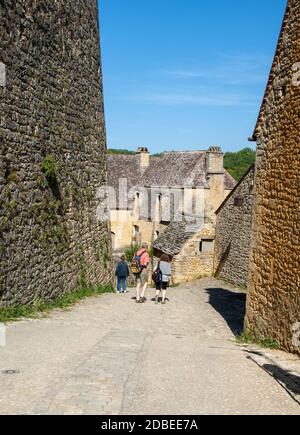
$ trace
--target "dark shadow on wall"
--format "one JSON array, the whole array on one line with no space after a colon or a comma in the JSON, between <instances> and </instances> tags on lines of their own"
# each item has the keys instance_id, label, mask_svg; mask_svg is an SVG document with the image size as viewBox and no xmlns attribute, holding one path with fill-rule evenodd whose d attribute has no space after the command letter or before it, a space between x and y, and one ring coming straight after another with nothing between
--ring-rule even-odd
<instances>
[{"instance_id":1,"label":"dark shadow on wall","mask_svg":"<svg viewBox=\"0 0 300 435\"><path fill-rule=\"evenodd\" d=\"M219 277L226 262L229 256L231 249L231 240L230 242L222 256L219 263L215 273L215 277L217 278Z\"/></svg>"},{"instance_id":2,"label":"dark shadow on wall","mask_svg":"<svg viewBox=\"0 0 300 435\"><path fill-rule=\"evenodd\" d=\"M209 302L212 307L224 318L231 330L236 336L240 335L244 329L244 322L246 311L246 293L236 293L223 288L210 288L206 290L209 295Z\"/></svg>"}]
</instances>

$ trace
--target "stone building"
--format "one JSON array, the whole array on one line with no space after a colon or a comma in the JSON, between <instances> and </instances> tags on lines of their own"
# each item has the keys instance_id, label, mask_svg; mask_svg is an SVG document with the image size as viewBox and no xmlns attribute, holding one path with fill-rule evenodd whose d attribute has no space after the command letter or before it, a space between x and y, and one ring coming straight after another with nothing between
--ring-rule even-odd
<instances>
[{"instance_id":1,"label":"stone building","mask_svg":"<svg viewBox=\"0 0 300 435\"><path fill-rule=\"evenodd\" d=\"M250 248L252 225L253 191L255 167L253 164L245 175L229 195L216 212L217 217L216 232L214 269L216 276L234 283L245 287L248 285L249 263Z\"/></svg>"},{"instance_id":2,"label":"stone building","mask_svg":"<svg viewBox=\"0 0 300 435\"><path fill-rule=\"evenodd\" d=\"M215 211L235 186L236 182L224 168L223 153L219 147L212 147L207 151L181 152L171 152L165 153L160 157L151 157L147 149L143 148L139 149L136 155L109 155L108 162L109 184L118 193L113 197L118 201L111 201L111 224L115 251L120 253L128 247L136 243L147 242L156 249L156 253L163 252L176 256L176 278L177 282L193 279L203 274L211 274L213 270L213 243L215 235ZM180 264L186 255L195 257L195 265L184 275L179 271L184 269ZM180 239L180 249L177 253L177 245L170 250L169 242L173 235L173 230ZM207 254L200 251L201 233L207 242L205 246L210 243L209 262ZM201 217L200 228L198 222L196 230L190 221L193 214L195 219ZM127 180L123 193L119 193L119 186L120 180ZM128 203L122 203L121 199L129 198ZM191 216L187 216L187 207L189 212Z\"/></svg>"},{"instance_id":3,"label":"stone building","mask_svg":"<svg viewBox=\"0 0 300 435\"><path fill-rule=\"evenodd\" d=\"M0 289L0 306L26 304L41 300L50 300L81 285L107 283L111 280L111 246L109 226L96 218L98 188L107 183L105 125L103 109L102 78L99 45L98 12L97 0L64 0L57 2L45 0L39 2L6 0L0 3L0 62L5 65L6 80L0 88Z\"/></svg>"},{"instance_id":4,"label":"stone building","mask_svg":"<svg viewBox=\"0 0 300 435\"><path fill-rule=\"evenodd\" d=\"M137 216L138 211L139 193L143 184L142 180L145 173L150 166L154 166L159 158L151 157L147 149L139 148L135 154L126 155L116 154L108 155L108 174L109 186L112 191L110 194L110 216L113 251L117 253L122 253L125 249L141 242L142 238L149 243L151 243L153 230L152 225L148 226L148 219L144 220L140 220L140 216Z\"/></svg>"},{"instance_id":5,"label":"stone building","mask_svg":"<svg viewBox=\"0 0 300 435\"><path fill-rule=\"evenodd\" d=\"M205 223L200 229L196 230L185 222L172 222L157 240L153 243L154 253L154 266L159 260L160 256L164 253L168 254L172 262L172 282L178 284L188 282L206 276L211 276L213 271L215 227L211 222Z\"/></svg>"},{"instance_id":6,"label":"stone building","mask_svg":"<svg viewBox=\"0 0 300 435\"><path fill-rule=\"evenodd\" d=\"M254 196L253 227L246 326L248 332L259 338L271 338L278 341L283 348L300 353L300 184L300 72L300 2L296 0L289 0L272 68L253 138L257 143L257 157Z\"/></svg>"}]
</instances>

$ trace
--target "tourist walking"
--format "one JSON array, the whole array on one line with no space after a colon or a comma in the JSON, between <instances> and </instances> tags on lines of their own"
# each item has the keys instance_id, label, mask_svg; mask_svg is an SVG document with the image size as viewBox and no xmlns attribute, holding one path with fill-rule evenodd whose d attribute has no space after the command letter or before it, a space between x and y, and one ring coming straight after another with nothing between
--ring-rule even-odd
<instances>
[{"instance_id":1,"label":"tourist walking","mask_svg":"<svg viewBox=\"0 0 300 435\"><path fill-rule=\"evenodd\" d=\"M128 279L130 273L128 265L126 259L127 258L123 255L116 268L115 276L117 277L117 293L122 294L127 293L127 277Z\"/></svg>"},{"instance_id":2,"label":"tourist walking","mask_svg":"<svg viewBox=\"0 0 300 435\"><path fill-rule=\"evenodd\" d=\"M172 272L171 267L170 261L170 257L166 254L162 254L162 255L159 262L155 272L154 273L156 288L156 292L155 301L158 305L160 293L162 292L162 304L165 305L166 301L167 288L169 287L169 284Z\"/></svg>"},{"instance_id":3,"label":"tourist walking","mask_svg":"<svg viewBox=\"0 0 300 435\"><path fill-rule=\"evenodd\" d=\"M150 258L148 252L148 244L144 243L141 248L135 254L132 261L131 268L132 273L135 275L137 285L136 294L136 303L143 303L146 301L145 297L145 293L147 289L148 283L149 274L148 270L150 262ZM140 293L141 290L141 295Z\"/></svg>"}]
</instances>

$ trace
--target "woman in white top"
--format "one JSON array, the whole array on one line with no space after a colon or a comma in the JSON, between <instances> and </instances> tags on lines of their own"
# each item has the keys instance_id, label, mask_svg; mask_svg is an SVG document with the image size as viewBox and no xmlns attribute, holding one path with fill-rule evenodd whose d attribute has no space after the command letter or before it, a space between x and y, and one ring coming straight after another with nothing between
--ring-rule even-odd
<instances>
[{"instance_id":1,"label":"woman in white top","mask_svg":"<svg viewBox=\"0 0 300 435\"><path fill-rule=\"evenodd\" d=\"M171 268L170 259L168 255L166 254L162 254L160 261L157 267L161 268L160 269L162 278L160 282L156 284L156 290L155 302L158 303L160 294L162 291L162 304L166 304L166 296L167 290L171 276Z\"/></svg>"}]
</instances>

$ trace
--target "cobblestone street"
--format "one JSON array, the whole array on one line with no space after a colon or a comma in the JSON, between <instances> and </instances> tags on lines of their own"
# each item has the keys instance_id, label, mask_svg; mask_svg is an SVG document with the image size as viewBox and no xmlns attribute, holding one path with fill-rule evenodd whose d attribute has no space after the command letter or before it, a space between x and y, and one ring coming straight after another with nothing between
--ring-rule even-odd
<instances>
[{"instance_id":1,"label":"cobblestone street","mask_svg":"<svg viewBox=\"0 0 300 435\"><path fill-rule=\"evenodd\" d=\"M295 356L273 351L261 351L252 347L237 345L233 334L242 330L245 294L219 281L206 278L200 281L169 290L170 301L166 306L156 305L151 300L154 294L152 289L148 291L148 302L138 306L133 299L134 289L126 296L109 294L96 298L92 298L80 303L69 311L56 311L46 318L22 321L7 326L7 347L0 347L0 413L27 414L234 414L300 414L299 397L299 376L287 376L288 369L299 369L299 359ZM287 366L285 377L282 369L271 370L273 360L284 359ZM17 370L16 374L2 374L6 370Z\"/></svg>"}]
</instances>

